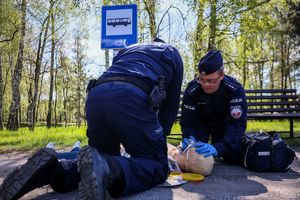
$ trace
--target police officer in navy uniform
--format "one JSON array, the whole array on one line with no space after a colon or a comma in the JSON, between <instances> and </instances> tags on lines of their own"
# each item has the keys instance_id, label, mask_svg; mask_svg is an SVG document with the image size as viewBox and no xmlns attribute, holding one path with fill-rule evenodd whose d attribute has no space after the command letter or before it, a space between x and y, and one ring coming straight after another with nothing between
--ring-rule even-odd
<instances>
[{"instance_id":1,"label":"police officer in navy uniform","mask_svg":"<svg viewBox=\"0 0 300 200\"><path fill-rule=\"evenodd\" d=\"M183 72L183 62L177 49L157 38L152 44L140 44L131 46L118 52L111 66L99 79L100 84L92 89L89 93L86 104L87 123L88 127L87 135L89 139L89 147L81 151L79 155L79 169L81 176L81 181L79 189L81 196L86 197L92 194L103 196L107 188L113 197L123 196L138 192L143 191L165 181L168 175L168 166L166 137L170 132L178 111ZM125 147L126 151L132 158L120 157L120 142ZM87 160L87 157L93 158Z\"/></svg>"},{"instance_id":2,"label":"police officer in navy uniform","mask_svg":"<svg viewBox=\"0 0 300 200\"><path fill-rule=\"evenodd\" d=\"M182 108L182 115L180 123L182 132L184 138L182 142L183 147L185 149L190 139L196 142L195 146L198 153L208 156L223 157L226 162L233 164L237 164L240 162L241 144L241 139L246 129L246 117L247 107L244 90L241 84L235 79L224 74L223 59L220 50L210 50L200 61L198 65L199 75L196 79L192 80L188 85L184 93ZM208 142L211 136L211 144Z\"/></svg>"},{"instance_id":3,"label":"police officer in navy uniform","mask_svg":"<svg viewBox=\"0 0 300 200\"><path fill-rule=\"evenodd\" d=\"M111 67L97 80L90 81L88 88L89 92L86 104L86 111L88 128L87 133L89 146L82 148L78 156L78 160L58 160L56 152L52 149L46 148L38 151L30 157L26 163L12 172L4 181L0 188L0 199L7 200L17 199L35 188L50 184L54 191L64 193L76 189L79 181L79 191L80 199L91 200L106 199L109 193L112 197L119 197L146 190L165 181L169 173L168 166L166 137L170 132L178 111L183 72L183 62L177 49L156 38L153 43L145 44L137 44L119 51L113 60ZM132 157L130 158L120 156L120 143Z\"/></svg>"}]
</instances>

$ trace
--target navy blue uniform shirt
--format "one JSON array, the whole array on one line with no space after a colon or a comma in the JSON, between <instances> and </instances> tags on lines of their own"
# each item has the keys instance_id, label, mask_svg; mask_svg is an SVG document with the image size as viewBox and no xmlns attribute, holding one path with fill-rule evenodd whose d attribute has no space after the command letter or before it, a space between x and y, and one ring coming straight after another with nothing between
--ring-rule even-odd
<instances>
[{"instance_id":1,"label":"navy blue uniform shirt","mask_svg":"<svg viewBox=\"0 0 300 200\"><path fill-rule=\"evenodd\" d=\"M244 89L241 84L237 82L233 77L225 76L221 82L218 90L212 94L208 94L204 92L200 84L196 80L196 79L190 82L185 90L182 107L182 115L180 123L184 139L185 137L193 136L198 140L203 137L200 135L206 135L206 141L201 141L206 143L210 134L212 137L212 142L217 151L219 156L229 153L240 148L240 141L246 129L246 119L247 107Z\"/></svg>"},{"instance_id":2,"label":"navy blue uniform shirt","mask_svg":"<svg viewBox=\"0 0 300 200\"><path fill-rule=\"evenodd\" d=\"M157 85L158 77L165 76L166 99L163 103L158 114L159 120L164 132L165 136L169 134L172 126L177 114L179 105L179 100L181 88L183 72L183 63L180 55L177 49L165 43L156 42L149 44L149 43L133 45L119 51L117 55L114 58L111 66L101 77L130 76L140 77L144 81L153 86Z\"/></svg>"}]
</instances>

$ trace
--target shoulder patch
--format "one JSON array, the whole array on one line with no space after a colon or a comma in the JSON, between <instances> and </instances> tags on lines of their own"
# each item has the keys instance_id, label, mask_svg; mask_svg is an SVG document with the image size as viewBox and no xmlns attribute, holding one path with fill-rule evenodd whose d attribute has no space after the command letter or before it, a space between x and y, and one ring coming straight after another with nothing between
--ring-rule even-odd
<instances>
[{"instance_id":1,"label":"shoulder patch","mask_svg":"<svg viewBox=\"0 0 300 200\"><path fill-rule=\"evenodd\" d=\"M231 116L235 119L239 119L242 115L242 111L241 106L231 106L230 108L230 112Z\"/></svg>"}]
</instances>

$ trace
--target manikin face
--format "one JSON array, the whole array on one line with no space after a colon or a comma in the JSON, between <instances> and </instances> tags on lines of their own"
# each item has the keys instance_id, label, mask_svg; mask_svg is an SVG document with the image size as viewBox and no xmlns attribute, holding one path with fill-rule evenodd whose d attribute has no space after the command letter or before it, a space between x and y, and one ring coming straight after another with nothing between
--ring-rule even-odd
<instances>
[{"instance_id":1,"label":"manikin face","mask_svg":"<svg viewBox=\"0 0 300 200\"><path fill-rule=\"evenodd\" d=\"M211 94L217 91L219 87L221 81L224 77L224 72L220 72L218 71L208 75L199 74L198 79L197 77L197 82L200 84L203 89L205 93L210 94Z\"/></svg>"}]
</instances>

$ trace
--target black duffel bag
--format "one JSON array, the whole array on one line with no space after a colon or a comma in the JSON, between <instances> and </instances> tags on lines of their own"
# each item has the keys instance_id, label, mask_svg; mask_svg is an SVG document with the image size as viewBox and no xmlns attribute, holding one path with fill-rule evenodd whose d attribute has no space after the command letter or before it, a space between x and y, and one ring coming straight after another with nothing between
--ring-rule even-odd
<instances>
[{"instance_id":1,"label":"black duffel bag","mask_svg":"<svg viewBox=\"0 0 300 200\"><path fill-rule=\"evenodd\" d=\"M278 133L274 132L261 132L259 133L246 133L243 137L242 142L243 140L244 164L245 167L254 171L263 172L285 172L289 170L293 161L295 157L295 153L280 137Z\"/></svg>"}]
</instances>

